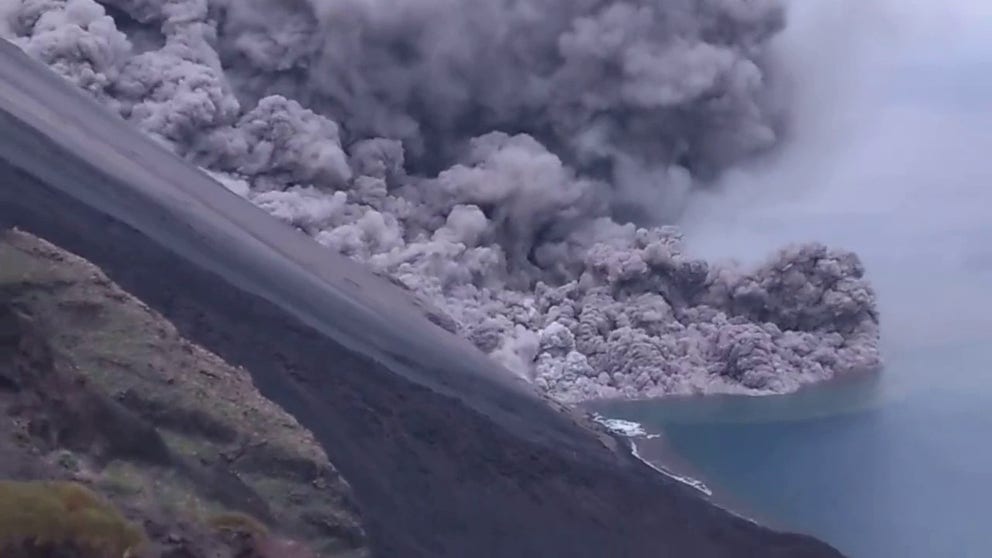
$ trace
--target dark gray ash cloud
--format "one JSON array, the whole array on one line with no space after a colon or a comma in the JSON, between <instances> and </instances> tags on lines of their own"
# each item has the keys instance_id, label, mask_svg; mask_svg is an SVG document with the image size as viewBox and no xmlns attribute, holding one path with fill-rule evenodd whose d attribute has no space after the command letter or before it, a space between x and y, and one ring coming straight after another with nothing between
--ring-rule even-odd
<instances>
[{"instance_id":1,"label":"dark gray ash cloud","mask_svg":"<svg viewBox=\"0 0 992 558\"><path fill-rule=\"evenodd\" d=\"M755 271L715 265L684 255L679 232L662 224L679 211L685 196L735 165L777 146L786 113L768 43L786 22L779 0L688 0L612 2L585 0L1 0L2 29L12 41L149 134L205 169L227 187L317 240L400 281L438 310L439 320L552 395L564 400L708 392L780 393L839 373L878 367L878 320L872 291L856 255L815 245L789 248Z\"/></svg>"}]
</instances>

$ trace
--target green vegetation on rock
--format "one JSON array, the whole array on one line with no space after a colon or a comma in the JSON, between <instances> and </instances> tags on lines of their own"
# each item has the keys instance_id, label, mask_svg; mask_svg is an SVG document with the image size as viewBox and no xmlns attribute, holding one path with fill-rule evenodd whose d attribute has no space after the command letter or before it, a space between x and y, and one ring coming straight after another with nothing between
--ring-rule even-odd
<instances>
[{"instance_id":1,"label":"green vegetation on rock","mask_svg":"<svg viewBox=\"0 0 992 558\"><path fill-rule=\"evenodd\" d=\"M141 529L129 523L117 509L84 486L70 482L26 482L0 481L0 556L13 550L27 547L72 549L81 558L117 558L134 555L145 542L145 536Z\"/></svg>"},{"instance_id":2,"label":"green vegetation on rock","mask_svg":"<svg viewBox=\"0 0 992 558\"><path fill-rule=\"evenodd\" d=\"M223 512L207 518L207 524L214 529L224 531L230 531L260 538L269 536L269 530L264 524L247 514L236 512Z\"/></svg>"},{"instance_id":3,"label":"green vegetation on rock","mask_svg":"<svg viewBox=\"0 0 992 558\"><path fill-rule=\"evenodd\" d=\"M171 323L115 284L92 264L40 239L15 230L0 231L0 414L12 417L0 425L0 478L31 480L63 479L80 481L112 499L130 517L151 518L220 535L219 527L269 526L274 533L302 543L328 557L366 555L364 530L349 486L308 430L258 391L249 372L186 340Z\"/></svg>"}]
</instances>

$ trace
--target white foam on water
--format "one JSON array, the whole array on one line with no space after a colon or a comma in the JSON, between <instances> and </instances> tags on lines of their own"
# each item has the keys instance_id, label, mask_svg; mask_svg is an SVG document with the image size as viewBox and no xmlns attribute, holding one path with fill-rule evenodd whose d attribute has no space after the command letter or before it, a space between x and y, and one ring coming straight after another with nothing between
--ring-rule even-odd
<instances>
[{"instance_id":1,"label":"white foam on water","mask_svg":"<svg viewBox=\"0 0 992 558\"><path fill-rule=\"evenodd\" d=\"M639 453L636 443L632 439L631 444L632 455L653 469L666 476L672 479L682 483L704 494L709 497L713 495L712 491L706 484L699 480L690 477L678 475L643 458Z\"/></svg>"},{"instance_id":2,"label":"white foam on water","mask_svg":"<svg viewBox=\"0 0 992 558\"><path fill-rule=\"evenodd\" d=\"M593 414L593 420L615 433L625 437L631 439L631 452L633 456L656 471L670 478L693 488L709 497L713 495L712 490L702 481L689 477L676 474L657 464L651 462L640 455L634 438L651 439L660 438L659 434L649 434L640 423L628 420L604 417L598 414Z\"/></svg>"},{"instance_id":3,"label":"white foam on water","mask_svg":"<svg viewBox=\"0 0 992 558\"><path fill-rule=\"evenodd\" d=\"M652 439L660 437L658 434L649 434L640 423L620 419L604 417L596 413L592 416L596 422L604 426L614 432L629 438L638 437Z\"/></svg>"}]
</instances>

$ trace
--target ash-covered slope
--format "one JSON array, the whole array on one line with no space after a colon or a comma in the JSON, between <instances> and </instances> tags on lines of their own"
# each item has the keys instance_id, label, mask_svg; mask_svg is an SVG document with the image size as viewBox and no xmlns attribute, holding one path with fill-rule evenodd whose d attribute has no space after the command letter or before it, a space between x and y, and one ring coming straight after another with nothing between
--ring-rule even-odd
<instances>
[{"instance_id":1,"label":"ash-covered slope","mask_svg":"<svg viewBox=\"0 0 992 558\"><path fill-rule=\"evenodd\" d=\"M815 245L789 248L755 271L710 265L683 252L678 231L660 225L678 214L688 191L705 186L727 168L778 145L788 112L769 41L786 23L780 0L522 0L7 0L0 3L0 33L177 154L208 169L228 187L325 245L401 282L445 313L436 320L559 400L718 392L781 393L846 372L878 368L878 319L872 292L856 255Z\"/></svg>"},{"instance_id":2,"label":"ash-covered slope","mask_svg":"<svg viewBox=\"0 0 992 558\"><path fill-rule=\"evenodd\" d=\"M508 382L499 381L498 368L478 351L428 321L401 290L315 245L310 239L264 215L104 111L9 45L0 45L0 225L18 225L96 263L116 282L173 322L181 334L251 373L258 388L310 430L353 489L375 555L432 558L551 556L594 557L722 556L801 557L838 556L830 547L806 537L775 533L709 505L689 489L658 475L618 446L618 442Z\"/></svg>"}]
</instances>

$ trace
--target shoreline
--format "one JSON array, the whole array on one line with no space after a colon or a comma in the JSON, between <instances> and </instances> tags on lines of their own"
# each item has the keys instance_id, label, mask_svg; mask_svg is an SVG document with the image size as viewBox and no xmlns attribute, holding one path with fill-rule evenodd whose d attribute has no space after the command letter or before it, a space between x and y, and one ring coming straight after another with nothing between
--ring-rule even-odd
<instances>
[{"instance_id":1,"label":"shoreline","mask_svg":"<svg viewBox=\"0 0 992 558\"><path fill-rule=\"evenodd\" d=\"M811 420L828 416L863 412L883 403L892 396L881 370L854 374L806 385L794 392L759 395L717 393L686 395L673 395L651 398L616 398L587 400L575 404L574 408L612 420L630 421L643 430L639 423L659 425L656 417L659 406L663 407L663 424L688 424L729 420L733 422L752 423Z\"/></svg>"},{"instance_id":2,"label":"shoreline","mask_svg":"<svg viewBox=\"0 0 992 558\"><path fill-rule=\"evenodd\" d=\"M595 410L607 405L655 402L661 401L668 402L681 402L722 399L763 400L794 396L801 396L826 390L854 387L859 388L871 383L875 383L881 380L885 369L884 365L878 368L855 370L826 379L804 384L792 391L769 392L736 391L714 391L688 394L678 393L654 396L634 397L606 397L583 400L574 404L575 407Z\"/></svg>"},{"instance_id":3,"label":"shoreline","mask_svg":"<svg viewBox=\"0 0 992 558\"><path fill-rule=\"evenodd\" d=\"M592 416L594 421L627 440L631 447L631 454L650 468L665 476L688 486L703 494L708 498L712 498L713 492L706 483L699 479L697 474L690 471L691 467L687 462L678 460L677 455L667 444L667 438L661 433L648 433L640 423L621 419L606 417L596 412ZM648 444L648 450L650 454L658 454L655 458L647 457L642 451L638 441L642 444Z\"/></svg>"},{"instance_id":4,"label":"shoreline","mask_svg":"<svg viewBox=\"0 0 992 558\"><path fill-rule=\"evenodd\" d=\"M641 453L636 442L631 440L632 455L643 462L651 468L668 477L684 484L702 493L712 500L714 494L713 490L704 482L695 477L700 475L692 476L684 475L677 473L667 460L647 458Z\"/></svg>"},{"instance_id":5,"label":"shoreline","mask_svg":"<svg viewBox=\"0 0 992 558\"><path fill-rule=\"evenodd\" d=\"M597 412L591 412L592 419L629 443L631 455L661 475L691 488L709 503L738 518L753 524L777 530L788 530L781 522L754 512L732 495L709 482L701 472L688 460L682 457L671 444L663 429L647 431L641 423L629 420L609 417Z\"/></svg>"}]
</instances>

